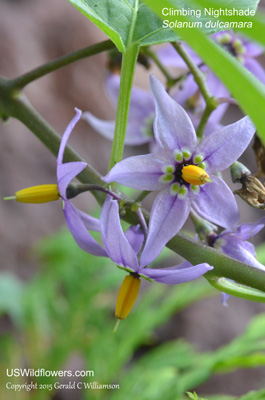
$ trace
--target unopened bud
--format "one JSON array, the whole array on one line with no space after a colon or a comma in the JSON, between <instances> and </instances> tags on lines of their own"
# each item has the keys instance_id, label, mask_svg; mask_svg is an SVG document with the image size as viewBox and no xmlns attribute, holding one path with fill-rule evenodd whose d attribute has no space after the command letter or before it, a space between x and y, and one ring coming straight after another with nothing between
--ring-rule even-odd
<instances>
[{"instance_id":1,"label":"unopened bud","mask_svg":"<svg viewBox=\"0 0 265 400\"><path fill-rule=\"evenodd\" d=\"M237 182L241 182L242 178L243 178L252 174L251 173L247 167L241 163L237 161L235 162L234 162L230 168L230 170L232 181L233 183Z\"/></svg>"}]
</instances>

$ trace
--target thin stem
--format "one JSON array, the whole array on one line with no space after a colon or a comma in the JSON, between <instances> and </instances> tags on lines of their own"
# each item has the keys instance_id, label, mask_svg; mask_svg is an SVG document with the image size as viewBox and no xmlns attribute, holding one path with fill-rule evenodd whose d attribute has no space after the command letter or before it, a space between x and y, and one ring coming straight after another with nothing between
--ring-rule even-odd
<instances>
[{"instance_id":1,"label":"thin stem","mask_svg":"<svg viewBox=\"0 0 265 400\"><path fill-rule=\"evenodd\" d=\"M56 156L57 156L61 140L61 137L31 105L26 98L22 95L18 97L13 96L9 83L10 81L0 77L0 116L13 117L17 119L30 129L49 150ZM104 186L99 174L94 170L92 166L89 165L78 175L78 179L83 183L90 183ZM68 145L67 145L65 150L64 157L64 162L75 161L84 161L79 154ZM94 195L101 204L104 202L104 196L100 193L95 191Z\"/></svg>"},{"instance_id":2,"label":"thin stem","mask_svg":"<svg viewBox=\"0 0 265 400\"><path fill-rule=\"evenodd\" d=\"M166 246L195 265L206 262L215 267L205 275L207 279L214 279L217 277L225 277L250 287L263 291L265 287L265 271L253 267L230 257L213 248L204 245L193 240L183 233L178 233ZM7 80L0 78L0 115L5 117L12 116L23 123L50 149L53 154L57 155L60 142L60 137L34 109L29 105L25 98L13 98ZM99 174L89 165L78 177L79 181L104 186ZM64 160L69 162L82 160L74 150L67 146ZM124 217L126 221L135 225L139 223L138 218L133 211L128 208ZM100 204L103 204L105 196L100 195L99 191L92 192ZM148 221L149 217L149 213L142 209L145 220Z\"/></svg>"},{"instance_id":3,"label":"thin stem","mask_svg":"<svg viewBox=\"0 0 265 400\"><path fill-rule=\"evenodd\" d=\"M126 133L128 116L130 103L131 92L135 67L137 59L139 48L134 46L129 47L123 55L121 73L120 85L115 127L115 131L110 160L109 165L109 170L118 162L122 159L125 137Z\"/></svg>"},{"instance_id":4,"label":"thin stem","mask_svg":"<svg viewBox=\"0 0 265 400\"><path fill-rule=\"evenodd\" d=\"M159 58L156 53L151 50L149 50L151 49L147 47L142 50L144 53L145 54L151 58L163 74L165 77L167 81L167 87L170 88L177 82L178 82L179 78L173 78L166 68L161 62Z\"/></svg>"},{"instance_id":5,"label":"thin stem","mask_svg":"<svg viewBox=\"0 0 265 400\"><path fill-rule=\"evenodd\" d=\"M24 88L28 84L48 74L61 68L84 58L89 57L107 50L109 50L115 47L114 43L109 40L107 40L100 43L81 49L53 60L32 70L17 78L12 81L12 86L14 90L20 90Z\"/></svg>"},{"instance_id":6,"label":"thin stem","mask_svg":"<svg viewBox=\"0 0 265 400\"><path fill-rule=\"evenodd\" d=\"M146 241L147 236L147 232L148 232L146 221L142 212L141 208L139 206L135 212L138 218L144 234L144 236Z\"/></svg>"},{"instance_id":7,"label":"thin stem","mask_svg":"<svg viewBox=\"0 0 265 400\"><path fill-rule=\"evenodd\" d=\"M265 303L265 293L259 290L253 289L236 283L229 280L225 278L215 278L211 279L212 278L208 279L208 281L211 285L220 291L228 294L249 300L254 301L261 302Z\"/></svg>"},{"instance_id":8,"label":"thin stem","mask_svg":"<svg viewBox=\"0 0 265 400\"><path fill-rule=\"evenodd\" d=\"M205 77L201 70L192 59L192 58L184 48L180 42L174 42L176 43L171 43L180 56L181 56L189 68L195 80L206 103L206 107L203 114L199 125L197 131L197 135L198 139L202 139L205 127L212 112L217 108L218 104L216 98L212 97L207 86Z\"/></svg>"},{"instance_id":9,"label":"thin stem","mask_svg":"<svg viewBox=\"0 0 265 400\"><path fill-rule=\"evenodd\" d=\"M206 84L205 77L203 73L192 59L192 58L185 50L180 42L173 42L172 45L178 53L183 59L189 68L194 77L194 79L198 86L206 102L211 98L211 95Z\"/></svg>"},{"instance_id":10,"label":"thin stem","mask_svg":"<svg viewBox=\"0 0 265 400\"><path fill-rule=\"evenodd\" d=\"M111 191L110 190L99 185L89 184L79 184L71 183L67 188L66 195L67 199L69 199L73 198L82 193L89 191L100 191L111 196L118 201L120 201L123 199L119 195Z\"/></svg>"},{"instance_id":11,"label":"thin stem","mask_svg":"<svg viewBox=\"0 0 265 400\"><path fill-rule=\"evenodd\" d=\"M217 101L215 97L210 97L212 98L209 98L206 104L206 106L201 119L198 127L196 132L198 140L203 138L204 131L210 116L217 106Z\"/></svg>"},{"instance_id":12,"label":"thin stem","mask_svg":"<svg viewBox=\"0 0 265 400\"><path fill-rule=\"evenodd\" d=\"M206 262L210 265L214 266L213 270L204 275L207 278L225 277L250 287L260 290L264 292L265 282L265 271L253 267L230 257L211 247L196 242L182 233L178 233L167 245L167 247L176 252L194 265Z\"/></svg>"},{"instance_id":13,"label":"thin stem","mask_svg":"<svg viewBox=\"0 0 265 400\"><path fill-rule=\"evenodd\" d=\"M147 198L147 195L151 192L149 191L142 191L137 197L135 200L136 203L141 202L146 196Z\"/></svg>"},{"instance_id":14,"label":"thin stem","mask_svg":"<svg viewBox=\"0 0 265 400\"><path fill-rule=\"evenodd\" d=\"M223 103L228 103L239 106L239 104L237 100L231 97L221 97L217 98L217 100L218 105L219 105Z\"/></svg>"},{"instance_id":15,"label":"thin stem","mask_svg":"<svg viewBox=\"0 0 265 400\"><path fill-rule=\"evenodd\" d=\"M109 166L109 170L118 162L122 159L125 137L126 133L130 102L131 92L133 81L135 67L139 51L139 47L137 44L133 44L133 37L136 24L139 5L139 0L134 0L134 4L131 22L126 45L126 49L123 54L122 60L121 75L116 117L115 130Z\"/></svg>"}]
</instances>

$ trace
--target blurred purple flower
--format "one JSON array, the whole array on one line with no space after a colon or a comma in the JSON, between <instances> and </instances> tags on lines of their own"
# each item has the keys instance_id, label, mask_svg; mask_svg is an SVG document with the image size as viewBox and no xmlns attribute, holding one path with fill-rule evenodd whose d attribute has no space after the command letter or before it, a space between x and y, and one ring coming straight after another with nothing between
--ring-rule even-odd
<instances>
[{"instance_id":1,"label":"blurred purple flower","mask_svg":"<svg viewBox=\"0 0 265 400\"><path fill-rule=\"evenodd\" d=\"M153 142L153 132L152 127L154 115L154 110L155 108L152 96L149 92L133 86L131 94L131 100L126 135L125 144L130 145L141 145L147 143ZM96 131L109 140L113 140L115 127L115 121L106 121L99 119L89 112L84 112L82 118L88 122ZM117 107L120 82L120 76L116 74L110 74L106 80L106 91L115 108Z\"/></svg>"},{"instance_id":2,"label":"blurred purple flower","mask_svg":"<svg viewBox=\"0 0 265 400\"><path fill-rule=\"evenodd\" d=\"M145 268L145 265L139 263L137 256L141 249L144 241L144 236L139 226L133 226L128 229L125 234L122 229L119 216L119 207L117 201L108 196L102 208L100 220L104 247L110 259L119 267L126 270L130 273L137 274L138 277L142 277L148 280L153 280L161 283L170 284L178 284L194 280L214 268L205 263L194 266L187 261L179 265L167 268L157 269ZM157 257L152 253L149 257L149 264Z\"/></svg>"},{"instance_id":3,"label":"blurred purple flower","mask_svg":"<svg viewBox=\"0 0 265 400\"><path fill-rule=\"evenodd\" d=\"M246 241L258 233L264 227L265 223L265 216L256 222L252 223L247 223L239 225L234 232L226 230L219 235L211 235L210 240L212 247L222 250L226 254L234 258L251 265L256 268L265 270L265 268L257 259L254 245Z\"/></svg>"},{"instance_id":4,"label":"blurred purple flower","mask_svg":"<svg viewBox=\"0 0 265 400\"><path fill-rule=\"evenodd\" d=\"M132 87L131 98L125 141L125 144L134 146L149 143L150 151L156 151L156 148L153 131L153 124L155 108L155 102L150 92L137 87ZM194 80L191 74L170 96L186 109L196 129L204 108L204 101L198 101L201 97L198 91L198 87ZM82 118L91 125L93 129L109 140L113 140L115 128L115 120L107 121L99 119L89 112L84 112ZM116 109L118 100L120 81L120 76L116 74L110 74L106 80L106 88L107 94ZM206 134L220 127L218 123L222 115L222 106L221 104L215 112L214 118L210 118L205 129ZM227 92L218 93L225 96ZM225 87L221 84L221 88Z\"/></svg>"},{"instance_id":5,"label":"blurred purple flower","mask_svg":"<svg viewBox=\"0 0 265 400\"><path fill-rule=\"evenodd\" d=\"M155 77L151 75L151 90L155 99L156 109L154 124L154 135L159 151L153 154L130 157L116 164L103 180L109 183L114 181L123 185L140 190L159 191L152 207L148 234L146 244L141 257L141 266L146 265L159 254L164 246L181 228L187 219L192 206L197 213L203 217L226 228L232 229L238 223L239 217L237 205L233 194L223 180L216 176L211 175L212 183L207 182L210 174L215 174L229 167L245 150L255 132L255 128L247 116L242 119L213 133L198 143L195 131L191 121L185 110L172 99L166 92L162 84ZM192 166L187 169L198 169L199 175L194 182L186 179L187 166Z\"/></svg>"},{"instance_id":6,"label":"blurred purple flower","mask_svg":"<svg viewBox=\"0 0 265 400\"><path fill-rule=\"evenodd\" d=\"M62 137L57 159L57 183L59 192L63 201L63 210L65 217L67 226L78 245L84 250L91 254L99 256L106 256L106 252L104 250L95 240L87 230L100 231L100 221L90 216L79 210L67 199L66 192L68 186L72 179L74 179L86 166L86 162L73 162L63 163L63 156L67 142L76 124L81 119L82 112L76 108L76 114L67 127Z\"/></svg>"},{"instance_id":7,"label":"blurred purple flower","mask_svg":"<svg viewBox=\"0 0 265 400\"><path fill-rule=\"evenodd\" d=\"M222 31L212 35L212 39L218 43L241 63L255 76L265 85L265 71L255 58L263 53L263 48L256 43L250 42L238 34L231 31ZM225 87L219 79L203 62L194 52L194 51L185 44L182 45L190 55L195 63L199 66L206 76L207 85L211 94L216 97L230 97L229 91ZM169 44L158 50L158 54L161 60L165 65L177 67L177 68L187 70L187 66L183 60L172 46ZM187 78L194 83L192 83L186 80L183 85L194 86L194 90L190 97L191 101L196 101L196 105L198 109L205 109L205 102L203 98L200 94L198 96L198 88L193 78L190 74ZM224 114L228 106L228 103L223 103L212 113L209 122L212 123L219 122Z\"/></svg>"},{"instance_id":8,"label":"blurred purple flower","mask_svg":"<svg viewBox=\"0 0 265 400\"><path fill-rule=\"evenodd\" d=\"M264 228L265 222L265 217L264 217L254 223L247 223L239 225L234 232L226 230L219 235L213 233L208 237L208 241L211 246L217 249L222 251L231 257L248 264L256 268L260 269L265 270L265 266L260 263L257 259L254 245L247 241L249 239L258 233L262 229ZM222 301L225 306L226 302L230 295L223 293L223 297Z\"/></svg>"}]
</instances>

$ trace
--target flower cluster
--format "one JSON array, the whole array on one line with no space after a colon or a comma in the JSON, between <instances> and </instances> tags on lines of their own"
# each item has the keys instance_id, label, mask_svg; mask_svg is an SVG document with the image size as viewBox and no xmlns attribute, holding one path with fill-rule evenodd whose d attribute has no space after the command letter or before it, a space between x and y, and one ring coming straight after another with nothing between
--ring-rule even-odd
<instances>
[{"instance_id":1,"label":"flower cluster","mask_svg":"<svg viewBox=\"0 0 265 400\"><path fill-rule=\"evenodd\" d=\"M159 191L152 207L148 234L145 248L141 257L145 263L149 263L149 254L159 254L167 242L180 230L187 219L192 206L203 217L223 227L232 229L238 223L239 215L236 202L232 192L223 180L215 174L229 167L241 155L248 145L255 132L255 128L247 116L232 125L224 127L208 136L199 143L192 122L183 108L170 98L163 86L155 77L151 76L151 89L155 100L156 110L154 125L154 135L159 151L153 154L130 157L115 165L113 169L103 179L109 183L113 181L140 190Z\"/></svg>"},{"instance_id":2,"label":"flower cluster","mask_svg":"<svg viewBox=\"0 0 265 400\"><path fill-rule=\"evenodd\" d=\"M212 35L212 40L219 44L220 46L232 56L236 58L244 67L264 84L265 84L265 72L263 68L255 58L263 53L263 48L259 45L246 39L237 33L230 31L222 31ZM219 98L229 97L230 95L227 89L217 77L190 48L184 44L185 49L191 57L194 63L199 66L205 76L207 85L211 94ZM188 75L187 79L184 81L183 86L189 94L187 101L187 104L192 103L196 113L201 113L205 106L205 100L199 91L192 75ZM158 50L158 56L165 65L175 67L181 70L187 70L187 66L172 46L169 44ZM212 114L208 123L209 125L219 123L228 107L228 103L222 103Z\"/></svg>"},{"instance_id":3,"label":"flower cluster","mask_svg":"<svg viewBox=\"0 0 265 400\"><path fill-rule=\"evenodd\" d=\"M70 135L81 116L85 119L99 132L109 139L114 137L114 121L103 121L87 112L83 114L76 108L76 114L67 127L62 137L57 160L57 184L37 186L17 192L15 196L17 201L39 203L61 199L67 226L80 248L91 254L110 258L117 266L128 273L121 286L116 307L116 318L123 319L128 315L137 297L141 278L166 284L177 284L193 280L212 270L213 266L206 263L194 265L186 261L182 264L166 268L152 268L150 264L154 261L166 245L180 230L190 215L197 215L203 226L216 224L225 229L218 235L214 229L205 235L208 245L218 249L230 256L265 271L264 266L257 261L254 247L247 240L264 227L264 219L252 224L239 224L239 212L233 193L222 178L221 172L231 166L242 154L249 144L255 132L255 127L247 116L230 125L222 127L219 123L226 106L219 107L212 114L207 125L205 138L198 140L195 129L199 123L198 115L194 111L202 101L201 95L197 96L198 88L192 76L188 74L181 90L169 95L160 81L151 74L150 79L151 93L135 87L132 91L126 143L132 145L150 143L152 153L127 158L116 164L102 179L107 184L116 183L139 190L157 192L151 211L148 229L139 205L136 206L139 225L129 227L124 233L120 219L120 209L123 205L124 199L107 188L99 187L107 195L102 207L100 219L94 218L76 208L70 200L71 181L87 167L85 162L63 162L65 148ZM213 39L241 62L261 80L265 82L265 73L253 58L259 54L259 48L229 32L221 32L213 35ZM207 76L207 84L215 96L229 96L227 90L207 67L201 65L201 61L191 50L187 49ZM107 91L114 104L117 103L120 80L119 75L110 75L107 80ZM184 67L171 47L160 51L159 55L165 62L180 67ZM97 231L101 233L101 243L97 242L88 231Z\"/></svg>"}]
</instances>

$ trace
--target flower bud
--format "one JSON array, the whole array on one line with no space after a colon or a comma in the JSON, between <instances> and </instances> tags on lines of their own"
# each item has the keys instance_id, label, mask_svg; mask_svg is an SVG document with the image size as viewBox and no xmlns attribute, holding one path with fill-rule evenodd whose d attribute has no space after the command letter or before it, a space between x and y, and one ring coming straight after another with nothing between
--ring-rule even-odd
<instances>
[{"instance_id":1,"label":"flower bud","mask_svg":"<svg viewBox=\"0 0 265 400\"><path fill-rule=\"evenodd\" d=\"M135 274L131 274L126 276L120 288L118 296L116 305L115 316L120 319L124 319L127 317L131 310L136 300L139 291L140 283L141 282L138 276L134 275Z\"/></svg>"},{"instance_id":2,"label":"flower bud","mask_svg":"<svg viewBox=\"0 0 265 400\"><path fill-rule=\"evenodd\" d=\"M15 198L17 202L28 203L43 203L58 200L59 198L59 193L58 189L57 184L46 184L48 185L43 185L35 186L23 189L15 193Z\"/></svg>"},{"instance_id":3,"label":"flower bud","mask_svg":"<svg viewBox=\"0 0 265 400\"><path fill-rule=\"evenodd\" d=\"M241 182L242 178L244 179L246 176L250 176L251 174L251 173L247 167L241 163L237 161L235 162L234 162L230 168L231 175L232 181L233 183L237 182Z\"/></svg>"},{"instance_id":4,"label":"flower bud","mask_svg":"<svg viewBox=\"0 0 265 400\"><path fill-rule=\"evenodd\" d=\"M205 170L197 166L193 165L187 165L182 168L182 178L187 182L193 185L202 185L208 182L211 182L209 175L207 174Z\"/></svg>"}]
</instances>

